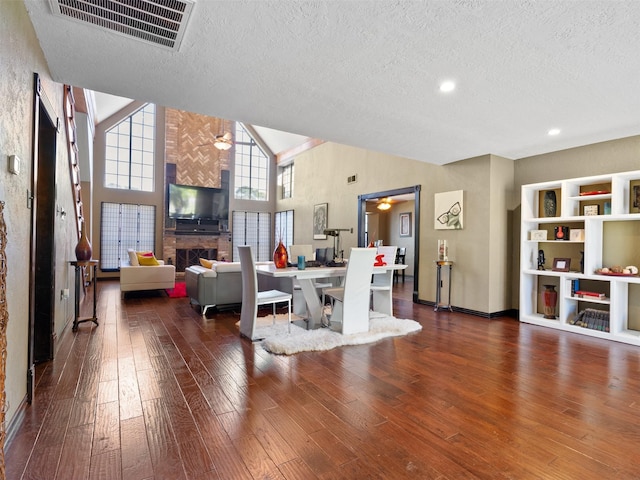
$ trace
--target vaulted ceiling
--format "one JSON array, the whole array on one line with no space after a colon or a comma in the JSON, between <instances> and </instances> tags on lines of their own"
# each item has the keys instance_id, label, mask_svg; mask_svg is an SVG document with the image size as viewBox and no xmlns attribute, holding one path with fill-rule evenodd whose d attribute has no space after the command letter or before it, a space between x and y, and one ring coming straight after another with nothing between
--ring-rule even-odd
<instances>
[{"instance_id":1,"label":"vaulted ceiling","mask_svg":"<svg viewBox=\"0 0 640 480\"><path fill-rule=\"evenodd\" d=\"M157 46L95 26L54 15L48 0L24 0L54 80L89 89L167 106L438 164L444 164L489 153L515 159L581 145L640 134L638 82L640 78L640 3L635 0L553 1L512 0L508 1L458 0L391 1L195 0L178 49ZM446 94L439 90L442 81L455 81L456 89ZM556 127L561 133L550 137L547 132Z\"/></svg>"}]
</instances>

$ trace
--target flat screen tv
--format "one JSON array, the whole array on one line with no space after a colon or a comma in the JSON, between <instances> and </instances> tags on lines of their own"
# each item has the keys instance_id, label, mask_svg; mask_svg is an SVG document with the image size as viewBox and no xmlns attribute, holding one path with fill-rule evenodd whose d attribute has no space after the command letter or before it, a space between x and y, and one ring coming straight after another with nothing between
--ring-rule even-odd
<instances>
[{"instance_id":1,"label":"flat screen tv","mask_svg":"<svg viewBox=\"0 0 640 480\"><path fill-rule=\"evenodd\" d=\"M228 191L223 189L206 187L174 184L169 184L168 199L169 206L168 210L170 218L175 219L223 220L228 220L229 200Z\"/></svg>"}]
</instances>

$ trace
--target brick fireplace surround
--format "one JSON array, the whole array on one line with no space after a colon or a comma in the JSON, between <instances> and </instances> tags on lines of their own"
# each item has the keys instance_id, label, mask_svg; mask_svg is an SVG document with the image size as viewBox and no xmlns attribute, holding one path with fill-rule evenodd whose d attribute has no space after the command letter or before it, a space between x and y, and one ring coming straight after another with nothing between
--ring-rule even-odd
<instances>
[{"instance_id":1,"label":"brick fireplace surround","mask_svg":"<svg viewBox=\"0 0 640 480\"><path fill-rule=\"evenodd\" d=\"M198 264L198 258L216 259L222 261L231 259L231 237L229 233L222 233L219 235L181 235L171 231L165 231L163 256L166 262L176 265L176 272L184 272L185 267L194 264Z\"/></svg>"},{"instance_id":2,"label":"brick fireplace surround","mask_svg":"<svg viewBox=\"0 0 640 480\"><path fill-rule=\"evenodd\" d=\"M165 150L166 184L172 183L220 188L229 188L229 171L230 159L234 149L223 151L206 144L222 131L234 131L234 122L213 117L172 109L166 109L165 123L166 129ZM176 272L182 274L186 266L198 263L198 258L225 260L231 260L231 233L226 232L211 234L184 234L176 231L175 220L169 219L165 214L165 224L163 242L163 260L176 266Z\"/></svg>"}]
</instances>

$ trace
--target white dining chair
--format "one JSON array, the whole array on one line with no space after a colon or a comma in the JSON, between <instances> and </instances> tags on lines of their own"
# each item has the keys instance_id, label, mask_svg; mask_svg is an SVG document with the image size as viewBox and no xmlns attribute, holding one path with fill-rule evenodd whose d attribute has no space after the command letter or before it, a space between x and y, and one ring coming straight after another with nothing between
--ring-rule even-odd
<instances>
[{"instance_id":1,"label":"white dining chair","mask_svg":"<svg viewBox=\"0 0 640 480\"><path fill-rule=\"evenodd\" d=\"M361 333L369 330L369 307L370 285L376 253L374 248L352 248L348 260L343 286L324 289L324 293L331 301L332 306L329 324L331 328L345 334Z\"/></svg>"},{"instance_id":2,"label":"white dining chair","mask_svg":"<svg viewBox=\"0 0 640 480\"><path fill-rule=\"evenodd\" d=\"M253 341L260 340L256 335L257 310L260 305L272 304L273 324L275 326L276 316L276 304L286 302L288 305L288 328L289 334L291 327L291 306L292 294L276 290L271 290L259 291L257 277L255 262L250 246L238 246L238 251L241 265L242 287L242 302L240 324L240 333Z\"/></svg>"},{"instance_id":3,"label":"white dining chair","mask_svg":"<svg viewBox=\"0 0 640 480\"><path fill-rule=\"evenodd\" d=\"M382 313L391 314L391 306L386 305L385 299L391 299L390 292L392 288L392 273L386 272L374 275L370 286L371 296L371 309ZM379 246L377 249L377 255L382 255L382 261L387 265L391 265L395 264L397 250L398 246Z\"/></svg>"}]
</instances>

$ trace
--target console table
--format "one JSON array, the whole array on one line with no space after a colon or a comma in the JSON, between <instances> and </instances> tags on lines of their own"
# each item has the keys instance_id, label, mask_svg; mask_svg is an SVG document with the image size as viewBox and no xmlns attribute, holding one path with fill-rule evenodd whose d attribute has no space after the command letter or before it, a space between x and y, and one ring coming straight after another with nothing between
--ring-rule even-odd
<instances>
[{"instance_id":1,"label":"console table","mask_svg":"<svg viewBox=\"0 0 640 480\"><path fill-rule=\"evenodd\" d=\"M436 298L435 306L433 311L437 311L442 308L447 309L452 312L451 299L451 274L453 265L453 261L436 261L437 275ZM448 292L447 303L445 304L441 302L442 278L441 274L441 270L443 266L449 266L448 279Z\"/></svg>"},{"instance_id":2,"label":"console table","mask_svg":"<svg viewBox=\"0 0 640 480\"><path fill-rule=\"evenodd\" d=\"M90 260L86 261L69 261L70 264L75 267L75 313L72 331L77 331L79 324L89 321L93 322L97 326L99 325L97 319L96 311L97 303L97 266L99 262L98 260ZM93 315L90 317L80 318L80 289L81 281L83 281L83 268L87 267L93 268Z\"/></svg>"}]
</instances>

